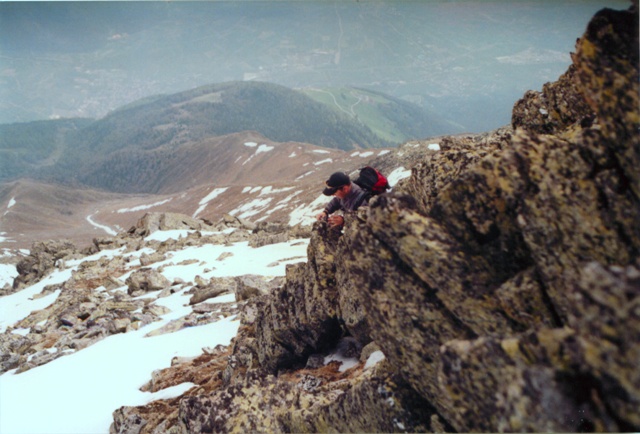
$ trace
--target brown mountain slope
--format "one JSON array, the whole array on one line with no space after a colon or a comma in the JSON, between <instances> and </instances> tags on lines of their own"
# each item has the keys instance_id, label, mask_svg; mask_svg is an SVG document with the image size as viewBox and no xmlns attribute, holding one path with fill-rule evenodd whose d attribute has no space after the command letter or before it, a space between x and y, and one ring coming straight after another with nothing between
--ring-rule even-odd
<instances>
[{"instance_id":1,"label":"brown mountain slope","mask_svg":"<svg viewBox=\"0 0 640 434\"><path fill-rule=\"evenodd\" d=\"M216 222L226 213L252 221L279 221L293 225L309 223L329 199L321 194L324 182L333 171L341 170L353 173L363 165L372 164L383 169L393 183L404 176L408 176L414 154L438 138L422 143L409 143L396 149L344 151L295 142L279 143L268 140L253 131L206 140L191 145L166 156L172 159L166 170L158 170L150 182L159 182L161 194L117 194L94 190L44 184L30 180L23 180L0 185L0 249L29 248L34 241L66 238L81 247L91 244L93 238L127 230L147 212L177 212Z\"/></svg>"}]
</instances>

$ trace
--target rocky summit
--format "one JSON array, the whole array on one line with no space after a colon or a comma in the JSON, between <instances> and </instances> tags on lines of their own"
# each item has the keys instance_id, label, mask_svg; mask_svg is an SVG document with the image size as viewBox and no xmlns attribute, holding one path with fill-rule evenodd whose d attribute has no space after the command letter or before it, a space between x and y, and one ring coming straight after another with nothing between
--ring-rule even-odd
<instances>
[{"instance_id":1,"label":"rocky summit","mask_svg":"<svg viewBox=\"0 0 640 434\"><path fill-rule=\"evenodd\" d=\"M28 370L64 353L45 351L62 338L80 349L107 335L135 330L163 315L162 306L143 296L151 291L168 291L182 284L190 286L193 313L170 325L179 328L237 313L241 324L230 345L209 348L196 358L175 360L168 368L152 372L142 390L158 391L189 381L195 385L178 397L157 400L142 406L123 406L114 411L111 433L280 432L518 432L640 431L640 179L638 35L638 1L625 11L603 10L594 16L572 54L573 65L555 82L525 94L514 106L511 125L488 133L442 137L439 152L423 152L407 177L388 194L375 197L368 206L346 216L345 228L339 232L318 221L310 229L263 222L256 225L229 217L217 224L215 235L203 236L210 224L177 215L149 215L125 234L95 240L93 247L80 253L67 243L39 244L18 266L17 288L41 279L52 265L109 248L146 252L124 283L117 278L132 268L125 255L78 269L66 283L46 289L60 292L57 302L23 320L19 327L33 329L29 336L1 335L3 369ZM249 241L255 246L308 237L307 261L288 264L284 278L267 281L256 276L173 282L143 267L182 245ZM193 234L179 241L150 243L143 238L156 229L190 228ZM237 303L225 307L204 302L222 293L234 293ZM107 298L92 291L98 287L127 289ZM345 359L354 363L345 370Z\"/></svg>"},{"instance_id":2,"label":"rocky summit","mask_svg":"<svg viewBox=\"0 0 640 434\"><path fill-rule=\"evenodd\" d=\"M328 229L324 223L315 223L305 264L289 265L284 284L244 304L241 327L227 355L211 356L226 359L226 366L210 373L220 381L172 404L172 415L161 419L148 407L116 410L112 432L155 432L154 420L174 432L230 432L563 431L634 431L640 429L640 246L638 70L638 4L626 11L603 10L595 16L576 45L572 66L557 82L546 85L541 92L529 92L514 105L512 125L487 134L444 138L439 153L426 155L393 193L374 199L369 208L351 216L342 234ZM361 365L344 373L313 364L318 354L328 354L346 346L360 357ZM376 364L365 363L377 351L385 357Z\"/></svg>"}]
</instances>

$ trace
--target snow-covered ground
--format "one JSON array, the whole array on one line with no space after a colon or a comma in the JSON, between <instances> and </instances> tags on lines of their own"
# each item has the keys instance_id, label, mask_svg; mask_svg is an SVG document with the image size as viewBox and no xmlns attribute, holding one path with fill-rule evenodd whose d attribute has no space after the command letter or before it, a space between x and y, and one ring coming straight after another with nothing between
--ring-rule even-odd
<instances>
[{"instance_id":1,"label":"snow-covered ground","mask_svg":"<svg viewBox=\"0 0 640 434\"><path fill-rule=\"evenodd\" d=\"M92 219L93 215L91 215L86 217L86 220L93 226L104 231L109 235L113 236L117 235L117 231L108 226L100 224L96 222Z\"/></svg>"},{"instance_id":2,"label":"snow-covered ground","mask_svg":"<svg viewBox=\"0 0 640 434\"><path fill-rule=\"evenodd\" d=\"M7 284L12 284L13 280L18 275L15 265L7 264L0 264L0 288L4 287L6 283Z\"/></svg>"},{"instance_id":3,"label":"snow-covered ground","mask_svg":"<svg viewBox=\"0 0 640 434\"><path fill-rule=\"evenodd\" d=\"M187 383L154 393L141 392L139 388L149 381L154 370L169 367L173 356L187 357L202 354L203 347L214 347L219 344L227 345L237 332L239 321L236 317L223 318L216 322L202 326L186 328L176 332L149 337L145 335L190 312L188 304L190 295L184 294L188 287L156 302L172 309L162 320L128 333L113 335L86 348L20 374L10 371L0 376L0 434L30 433L103 434L108 432L114 410L124 405L142 405L153 400L180 395L193 385ZM253 274L276 277L284 275L286 264L305 261L308 240L297 240L252 249L245 241L230 246L212 245L184 248L165 261L154 264L170 281L180 278L189 283L197 274L204 278ZM44 308L55 301L59 291L35 300L31 299L47 285L66 281L82 261L123 254L123 250L103 251L82 260L67 262L67 269L55 271L41 281L17 293L0 298L0 334L34 310ZM186 231L163 231L149 235L154 239L161 240L186 236ZM16 275L3 267L0 271L0 286ZM234 302L234 295L224 295L206 302ZM131 257L129 264L135 265L143 250L125 255ZM188 259L197 259L196 263L188 265L177 265ZM26 334L29 330L18 330L13 333Z\"/></svg>"}]
</instances>

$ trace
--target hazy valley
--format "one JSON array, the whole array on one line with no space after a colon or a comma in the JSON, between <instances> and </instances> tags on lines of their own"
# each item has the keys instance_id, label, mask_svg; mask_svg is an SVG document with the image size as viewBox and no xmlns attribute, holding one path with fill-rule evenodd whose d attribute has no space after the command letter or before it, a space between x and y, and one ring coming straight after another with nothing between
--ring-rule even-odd
<instances>
[{"instance_id":1,"label":"hazy valley","mask_svg":"<svg viewBox=\"0 0 640 434\"><path fill-rule=\"evenodd\" d=\"M370 0L358 2L285 1L243 2L171 2L85 3L79 8L67 3L0 3L0 53L2 60L0 77L0 123L74 117L100 118L121 106L152 95L175 93L213 83L248 80L271 82L294 88L362 87L416 103L468 131L482 132L508 124L511 104L526 91L554 79L566 69L575 39L595 11L604 6L627 7L624 0L592 0L576 2L488 2L414 1L392 2Z\"/></svg>"}]
</instances>

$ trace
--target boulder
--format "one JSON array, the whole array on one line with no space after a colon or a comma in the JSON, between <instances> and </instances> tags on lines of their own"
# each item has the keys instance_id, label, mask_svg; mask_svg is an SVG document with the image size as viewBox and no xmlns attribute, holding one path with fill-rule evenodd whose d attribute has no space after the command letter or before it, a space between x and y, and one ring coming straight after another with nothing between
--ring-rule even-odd
<instances>
[{"instance_id":1,"label":"boulder","mask_svg":"<svg viewBox=\"0 0 640 434\"><path fill-rule=\"evenodd\" d=\"M204 230L211 227L202 220L193 218L187 215L176 213L155 213L146 213L128 232L137 236L144 237L158 230L174 230L178 229L197 230Z\"/></svg>"},{"instance_id":2,"label":"boulder","mask_svg":"<svg viewBox=\"0 0 640 434\"><path fill-rule=\"evenodd\" d=\"M37 242L32 245L29 255L23 258L16 266L18 275L14 280L13 289L21 288L36 282L49 273L51 269L56 266L57 261L67 258L75 257L78 253L76 246L68 240L50 240L49 241Z\"/></svg>"},{"instance_id":3,"label":"boulder","mask_svg":"<svg viewBox=\"0 0 640 434\"><path fill-rule=\"evenodd\" d=\"M238 285L237 277L214 277L206 281L199 276L196 276L196 285L188 292L193 294L189 301L189 305L194 305L223 294L234 293Z\"/></svg>"},{"instance_id":4,"label":"boulder","mask_svg":"<svg viewBox=\"0 0 640 434\"><path fill-rule=\"evenodd\" d=\"M154 269L142 269L132 272L125 282L128 287L128 294L131 295L135 293L142 292L161 290L171 286L171 282L159 272Z\"/></svg>"}]
</instances>

